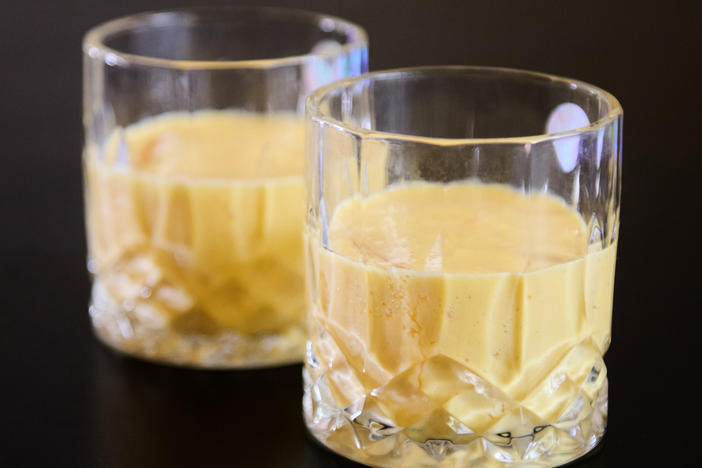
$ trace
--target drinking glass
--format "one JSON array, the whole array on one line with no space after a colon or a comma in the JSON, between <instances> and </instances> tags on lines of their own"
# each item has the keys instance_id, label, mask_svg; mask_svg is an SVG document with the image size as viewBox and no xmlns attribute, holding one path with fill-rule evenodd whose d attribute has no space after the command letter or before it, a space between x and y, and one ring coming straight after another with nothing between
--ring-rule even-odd
<instances>
[{"instance_id":1,"label":"drinking glass","mask_svg":"<svg viewBox=\"0 0 702 468\"><path fill-rule=\"evenodd\" d=\"M273 365L301 360L304 353L304 294L302 232L304 217L303 156L304 140L304 100L311 91L328 82L367 71L367 38L362 28L338 18L299 10L247 7L213 7L145 13L109 21L89 31L84 38L84 177L89 270L93 279L90 315L97 336L111 347L142 358L187 366L224 368Z\"/></svg>"},{"instance_id":2,"label":"drinking glass","mask_svg":"<svg viewBox=\"0 0 702 468\"><path fill-rule=\"evenodd\" d=\"M366 74L328 85L314 92L307 101L307 139L305 181L307 190L306 251L309 338L304 373L304 419L315 439L342 455L372 466L553 466L573 460L594 448L604 433L607 416L607 369L602 359L610 343L614 273L620 209L622 108L611 94L583 82L534 72L484 67L422 67Z\"/></svg>"}]
</instances>

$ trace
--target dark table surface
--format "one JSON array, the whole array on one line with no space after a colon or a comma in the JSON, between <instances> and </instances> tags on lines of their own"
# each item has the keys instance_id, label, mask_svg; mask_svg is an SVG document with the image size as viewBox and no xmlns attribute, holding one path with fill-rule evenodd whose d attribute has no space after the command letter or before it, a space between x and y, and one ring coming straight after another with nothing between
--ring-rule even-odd
<instances>
[{"instance_id":1,"label":"dark table surface","mask_svg":"<svg viewBox=\"0 0 702 468\"><path fill-rule=\"evenodd\" d=\"M301 380L299 365L259 371L211 372L164 367L122 357L98 344L91 333L87 312L89 285L84 266L85 253L80 170L81 132L81 36L89 26L113 17L142 10L202 3L141 0L36 0L32 2L4 2L0 11L0 137L0 345L0 467L66 466L71 467L356 467L308 441L300 418ZM697 385L693 376L700 370L700 313L699 227L693 223L700 206L701 83L695 69L700 60L700 2L632 2L405 1L267 1L266 3L318 10L348 18L365 26L369 32L371 69L427 64L477 64L527 68L574 77L599 85L617 95L625 108L623 210L616 279L612 345L606 357L610 378L610 427L599 452L576 465L583 467L646 466L699 466Z\"/></svg>"}]
</instances>

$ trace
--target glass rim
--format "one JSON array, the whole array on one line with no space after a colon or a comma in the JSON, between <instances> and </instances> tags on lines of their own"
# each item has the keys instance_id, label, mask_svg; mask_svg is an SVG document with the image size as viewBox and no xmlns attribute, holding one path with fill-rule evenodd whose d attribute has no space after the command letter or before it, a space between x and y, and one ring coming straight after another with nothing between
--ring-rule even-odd
<instances>
[{"instance_id":1,"label":"glass rim","mask_svg":"<svg viewBox=\"0 0 702 468\"><path fill-rule=\"evenodd\" d=\"M124 66L132 64L155 67L179 69L266 69L299 64L314 58L328 58L347 54L356 49L368 46L368 37L366 31L360 25L339 17L302 9L260 6L223 6L201 6L176 8L141 12L112 19L90 28L83 37L82 48L85 55L99 59L111 65ZM191 60L169 59L126 52L109 47L104 42L107 37L121 31L127 31L136 24L148 20L156 20L166 24L170 15L176 13L186 13L201 14L210 12L243 12L260 14L266 17L282 17L290 19L301 20L319 28L324 32L338 31L350 39L337 50L269 58L236 60ZM321 24L326 20L332 26L325 29Z\"/></svg>"},{"instance_id":2,"label":"glass rim","mask_svg":"<svg viewBox=\"0 0 702 468\"><path fill-rule=\"evenodd\" d=\"M623 109L616 97L603 89L583 81L546 73L522 69L488 66L446 65L440 66L422 66L390 69L368 73L339 80L321 87L310 94L306 100L306 118L310 118L341 131L366 139L382 139L424 143L439 146L453 146L487 144L530 144L570 137L591 131L597 131L623 116ZM605 99L609 107L607 114L585 126L565 131L512 137L468 138L453 138L431 137L368 129L336 119L320 110L320 105L334 91L349 88L365 80L374 81L386 80L406 76L435 73L442 71L478 71L536 78L543 78L556 82L565 83L572 87L582 89Z\"/></svg>"}]
</instances>

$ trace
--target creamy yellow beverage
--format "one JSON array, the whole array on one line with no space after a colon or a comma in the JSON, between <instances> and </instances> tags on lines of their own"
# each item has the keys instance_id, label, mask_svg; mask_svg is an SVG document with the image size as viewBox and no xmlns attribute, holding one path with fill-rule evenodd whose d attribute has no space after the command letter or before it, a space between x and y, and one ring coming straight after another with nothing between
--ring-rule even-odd
<instances>
[{"instance_id":1,"label":"creamy yellow beverage","mask_svg":"<svg viewBox=\"0 0 702 468\"><path fill-rule=\"evenodd\" d=\"M312 387L306 402L306 416L311 429L327 427L315 434L336 451L371 465L420 466L458 466L478 458L477 466L491 466L501 446L539 441L539 455L556 447L570 458L588 436L599 398L606 397L606 369L601 359L609 344L616 245L603 248L589 246L586 226L578 213L554 197L543 194L526 195L505 186L465 182L450 184L413 183L394 186L365 198L353 198L340 203L330 216L327 232L311 234L308 238L311 352L308 382ZM558 453L549 453L549 462L558 461ZM483 458L488 446L496 452ZM579 433L567 431L577 424ZM480 436L490 441L481 446Z\"/></svg>"},{"instance_id":2,"label":"creamy yellow beverage","mask_svg":"<svg viewBox=\"0 0 702 468\"><path fill-rule=\"evenodd\" d=\"M203 111L194 113L172 113L153 118L114 133L103 152L87 147L85 166L87 223L91 268L96 276L91 313L100 337L118 348L147 357L187 364L219 366L253 365L300 359L304 344L302 321L304 305L301 230L303 215L303 122L294 115L259 115L220 111Z\"/></svg>"}]
</instances>

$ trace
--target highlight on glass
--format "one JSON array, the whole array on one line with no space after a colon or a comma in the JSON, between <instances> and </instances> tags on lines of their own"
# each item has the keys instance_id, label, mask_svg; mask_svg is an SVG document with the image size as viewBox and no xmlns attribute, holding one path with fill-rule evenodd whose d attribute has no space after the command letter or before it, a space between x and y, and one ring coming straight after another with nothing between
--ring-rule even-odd
<instances>
[{"instance_id":1,"label":"highlight on glass","mask_svg":"<svg viewBox=\"0 0 702 468\"><path fill-rule=\"evenodd\" d=\"M609 347L620 205L622 108L614 97L600 88L578 81L534 72L482 67L426 67L373 73L331 84L313 93L307 102L308 142L305 173L307 192L306 248L309 338L305 368L304 416L310 432L323 444L346 457L374 466L554 466L578 458L596 446L604 433L607 417L608 380L603 356Z\"/></svg>"},{"instance_id":2,"label":"highlight on glass","mask_svg":"<svg viewBox=\"0 0 702 468\"><path fill-rule=\"evenodd\" d=\"M246 7L215 7L145 13L109 21L89 31L84 39L84 175L89 267L93 280L90 314L97 336L111 347L142 358L188 366L223 368L272 365L302 360L305 339L302 234L303 219L304 103L308 94L321 85L367 71L367 38L362 28L338 18L299 10Z\"/></svg>"}]
</instances>

